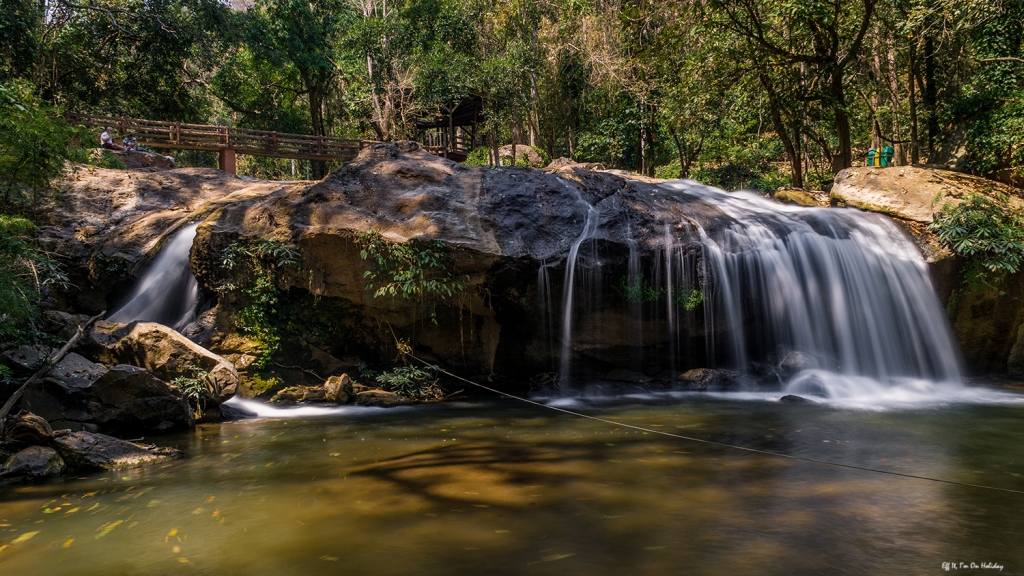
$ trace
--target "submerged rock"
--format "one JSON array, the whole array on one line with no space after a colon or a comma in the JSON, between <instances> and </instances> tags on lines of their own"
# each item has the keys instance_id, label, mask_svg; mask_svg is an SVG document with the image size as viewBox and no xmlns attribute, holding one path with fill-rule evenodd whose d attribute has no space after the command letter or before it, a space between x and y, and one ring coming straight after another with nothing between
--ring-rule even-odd
<instances>
[{"instance_id":1,"label":"submerged rock","mask_svg":"<svg viewBox=\"0 0 1024 576\"><path fill-rule=\"evenodd\" d=\"M739 373L734 371L726 370L702 368L697 368L687 371L679 376L679 381L686 389L696 391L719 390L728 390L736 388L739 383Z\"/></svg>"},{"instance_id":2,"label":"submerged rock","mask_svg":"<svg viewBox=\"0 0 1024 576\"><path fill-rule=\"evenodd\" d=\"M183 454L176 449L166 448L148 447L101 434L86 432L74 432L54 439L53 444L68 466L77 471L94 471L133 467L180 458Z\"/></svg>"},{"instance_id":3,"label":"submerged rock","mask_svg":"<svg viewBox=\"0 0 1024 576\"><path fill-rule=\"evenodd\" d=\"M796 395L785 395L780 398L779 402L783 403L802 404L815 404L816 402L812 400Z\"/></svg>"},{"instance_id":4,"label":"submerged rock","mask_svg":"<svg viewBox=\"0 0 1024 576\"><path fill-rule=\"evenodd\" d=\"M0 469L0 482L7 481L35 482L46 478L60 475L65 470L65 463L59 454L52 448L41 446L31 446L16 453L7 459Z\"/></svg>"}]
</instances>

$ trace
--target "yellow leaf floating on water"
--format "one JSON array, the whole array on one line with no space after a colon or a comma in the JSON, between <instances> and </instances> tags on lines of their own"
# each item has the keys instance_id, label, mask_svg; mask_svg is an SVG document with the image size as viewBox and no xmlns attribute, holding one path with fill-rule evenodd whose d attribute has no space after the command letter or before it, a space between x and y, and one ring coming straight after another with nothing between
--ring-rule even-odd
<instances>
[{"instance_id":1,"label":"yellow leaf floating on water","mask_svg":"<svg viewBox=\"0 0 1024 576\"><path fill-rule=\"evenodd\" d=\"M124 520L118 520L102 526L98 529L99 533L95 535L95 539L99 539L110 533L111 531L124 522Z\"/></svg>"},{"instance_id":2,"label":"yellow leaf floating on water","mask_svg":"<svg viewBox=\"0 0 1024 576\"><path fill-rule=\"evenodd\" d=\"M32 531L34 532L29 532L22 534L12 541L12 544L17 544L25 542L31 539L40 532L38 531Z\"/></svg>"},{"instance_id":3,"label":"yellow leaf floating on water","mask_svg":"<svg viewBox=\"0 0 1024 576\"><path fill-rule=\"evenodd\" d=\"M325 555L319 558L320 560L327 561L336 562L340 559L337 557Z\"/></svg>"},{"instance_id":4,"label":"yellow leaf floating on water","mask_svg":"<svg viewBox=\"0 0 1024 576\"><path fill-rule=\"evenodd\" d=\"M165 537L165 542L168 542L171 537L175 537L178 533L178 529L173 527Z\"/></svg>"},{"instance_id":5,"label":"yellow leaf floating on water","mask_svg":"<svg viewBox=\"0 0 1024 576\"><path fill-rule=\"evenodd\" d=\"M200 507L193 510L192 514L195 515L197 515L203 512L204 510L204 508Z\"/></svg>"},{"instance_id":6,"label":"yellow leaf floating on water","mask_svg":"<svg viewBox=\"0 0 1024 576\"><path fill-rule=\"evenodd\" d=\"M206 501L207 503L211 503L215 500L216 496L210 496Z\"/></svg>"},{"instance_id":7,"label":"yellow leaf floating on water","mask_svg":"<svg viewBox=\"0 0 1024 576\"><path fill-rule=\"evenodd\" d=\"M175 546L172 548L172 552L175 554L181 553L180 552L180 548L179 546Z\"/></svg>"},{"instance_id":8,"label":"yellow leaf floating on water","mask_svg":"<svg viewBox=\"0 0 1024 576\"><path fill-rule=\"evenodd\" d=\"M70 547L74 541L74 537L65 541L62 546L65 549Z\"/></svg>"},{"instance_id":9,"label":"yellow leaf floating on water","mask_svg":"<svg viewBox=\"0 0 1024 576\"><path fill-rule=\"evenodd\" d=\"M181 557L183 558L178 558L178 561L181 563L190 563L190 561L186 558L185 558Z\"/></svg>"},{"instance_id":10,"label":"yellow leaf floating on water","mask_svg":"<svg viewBox=\"0 0 1024 576\"><path fill-rule=\"evenodd\" d=\"M76 507L66 511L66 514L70 514L78 512L80 509L80 507Z\"/></svg>"},{"instance_id":11,"label":"yellow leaf floating on water","mask_svg":"<svg viewBox=\"0 0 1024 576\"><path fill-rule=\"evenodd\" d=\"M99 507L99 503L97 502L92 506L85 511L90 511L94 510Z\"/></svg>"},{"instance_id":12,"label":"yellow leaf floating on water","mask_svg":"<svg viewBox=\"0 0 1024 576\"><path fill-rule=\"evenodd\" d=\"M151 508L157 506L160 502L161 501L153 499L155 500L150 500L148 504L147 503L147 508Z\"/></svg>"}]
</instances>

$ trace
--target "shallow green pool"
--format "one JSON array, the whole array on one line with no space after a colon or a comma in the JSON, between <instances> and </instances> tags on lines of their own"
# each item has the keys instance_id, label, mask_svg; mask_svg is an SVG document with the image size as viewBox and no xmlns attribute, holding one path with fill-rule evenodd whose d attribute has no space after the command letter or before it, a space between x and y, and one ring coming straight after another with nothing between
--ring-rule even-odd
<instances>
[{"instance_id":1,"label":"shallow green pool","mask_svg":"<svg viewBox=\"0 0 1024 576\"><path fill-rule=\"evenodd\" d=\"M193 434L158 439L184 449L187 459L149 468L96 475L33 487L0 489L0 574L211 574L654 574L939 574L947 562L1003 565L1002 574L1024 573L1024 496L849 470L741 452L639 432L504 401L494 401L251 421L203 426ZM958 404L911 410L857 410L681 395L577 403L576 409L637 425L804 456L978 484L1024 490L1024 406ZM956 573L999 573L981 569Z\"/></svg>"}]
</instances>

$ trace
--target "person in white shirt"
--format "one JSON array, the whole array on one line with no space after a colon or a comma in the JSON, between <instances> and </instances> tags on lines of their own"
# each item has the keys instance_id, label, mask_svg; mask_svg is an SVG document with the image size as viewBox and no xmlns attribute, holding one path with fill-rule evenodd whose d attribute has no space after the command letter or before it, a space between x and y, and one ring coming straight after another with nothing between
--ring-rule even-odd
<instances>
[{"instance_id":1,"label":"person in white shirt","mask_svg":"<svg viewBox=\"0 0 1024 576\"><path fill-rule=\"evenodd\" d=\"M112 150L120 151L124 149L116 144L113 140L110 134L111 128L107 126L104 131L101 133L100 138L101 147Z\"/></svg>"}]
</instances>

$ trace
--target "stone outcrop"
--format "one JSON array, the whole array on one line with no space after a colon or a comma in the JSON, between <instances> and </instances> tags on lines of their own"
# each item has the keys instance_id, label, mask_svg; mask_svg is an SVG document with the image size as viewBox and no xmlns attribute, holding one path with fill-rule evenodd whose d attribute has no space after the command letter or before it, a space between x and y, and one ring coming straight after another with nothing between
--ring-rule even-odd
<instances>
[{"instance_id":1,"label":"stone outcrop","mask_svg":"<svg viewBox=\"0 0 1024 576\"><path fill-rule=\"evenodd\" d=\"M238 383L238 374L234 365L221 357L192 342L174 330L160 324L145 322L119 323L97 322L79 348L82 353L106 364L129 364L142 367L165 381L170 382L179 377L195 377L198 372L204 373L212 397L216 403L223 403L236 394Z\"/></svg>"},{"instance_id":2,"label":"stone outcrop","mask_svg":"<svg viewBox=\"0 0 1024 576\"><path fill-rule=\"evenodd\" d=\"M181 452L175 449L150 447L91 432L75 432L55 438L53 444L57 451L69 467L77 471L99 471L133 467L176 459L182 456Z\"/></svg>"},{"instance_id":3,"label":"stone outcrop","mask_svg":"<svg viewBox=\"0 0 1024 576\"><path fill-rule=\"evenodd\" d=\"M934 214L948 204L956 205L966 196L973 193L985 195L1006 194L1016 205L1024 205L1024 191L995 181L952 171L908 166L882 168L878 167L860 167L844 169L836 175L831 192L833 202L865 210L883 213L901 219L924 224L932 222Z\"/></svg>"},{"instance_id":4,"label":"stone outcrop","mask_svg":"<svg viewBox=\"0 0 1024 576\"><path fill-rule=\"evenodd\" d=\"M20 408L30 411L61 428L96 431L120 434L143 434L188 429L193 425L192 411L182 392L159 379L146 370L135 366L119 365L108 367L90 361L76 353L69 353L42 378L29 385L18 404Z\"/></svg>"},{"instance_id":5,"label":"stone outcrop","mask_svg":"<svg viewBox=\"0 0 1024 576\"><path fill-rule=\"evenodd\" d=\"M53 437L53 431L49 423L44 418L29 412L23 411L9 418L5 426L3 441L9 448L25 447L39 445L47 445Z\"/></svg>"},{"instance_id":6,"label":"stone outcrop","mask_svg":"<svg viewBox=\"0 0 1024 576\"><path fill-rule=\"evenodd\" d=\"M553 173L526 169L467 166L428 154L413 143L379 143L364 149L356 159L307 189L290 188L230 203L198 228L192 254L192 268L205 292L231 280L221 265L223 250L240 239L273 238L298 248L302 259L301 273L284 274L280 287L292 294L307 294L333 307L332 318L345 337L325 351L337 358L357 356L371 362L392 360L394 339L414 339L416 349L464 373L526 375L549 371L558 352L550 347L545 314L558 315L566 255L585 227L589 203L601 213L593 237L610 264L605 273L614 279L626 274L627 256L632 245L642 258L653 259L664 248L666 227L699 253L699 240L681 214L711 230L725 216L715 208L683 192L570 166ZM375 297L364 275L374 263L361 257L361 236L374 229L386 240L422 247L439 240L454 255L453 275L464 288L447 301ZM626 310L623 300L611 298L592 318L602 329L575 331L574 350L587 356L607 358L614 369L622 360L622 343L634 344L636 333L644 333L644 346L667 344L667 338L656 321L643 324ZM209 345L213 350L240 362L254 355L229 344L231 336L214 336ZM549 293L538 294L538 272L542 265L551 280ZM702 327L697 324L693 338L703 339ZM222 299L220 306L226 313L232 303ZM233 321L226 317L219 325L230 327Z\"/></svg>"},{"instance_id":7,"label":"stone outcrop","mask_svg":"<svg viewBox=\"0 0 1024 576\"><path fill-rule=\"evenodd\" d=\"M325 400L341 404L347 402L354 393L352 380L346 373L339 376L333 376L327 379L324 384L324 388Z\"/></svg>"},{"instance_id":8,"label":"stone outcrop","mask_svg":"<svg viewBox=\"0 0 1024 576\"><path fill-rule=\"evenodd\" d=\"M65 464L60 455L52 448L40 446L33 446L24 449L9 457L0 467L0 482L33 482L60 475L65 470Z\"/></svg>"},{"instance_id":9,"label":"stone outcrop","mask_svg":"<svg viewBox=\"0 0 1024 576\"><path fill-rule=\"evenodd\" d=\"M513 146L510 144L499 147L499 158L501 158L503 164L510 163L508 164L520 165L524 163L530 167L537 168L544 166L544 161L542 156L532 147L527 145L521 144L515 146L515 162L512 162L513 156Z\"/></svg>"},{"instance_id":10,"label":"stone outcrop","mask_svg":"<svg viewBox=\"0 0 1024 576\"><path fill-rule=\"evenodd\" d=\"M61 192L53 206L40 212L40 244L46 250L57 255L67 270L70 280L68 289L54 289L54 296L63 304L91 315L105 309L112 310L118 299L126 294L137 276L166 239L188 221L214 212L219 206L241 198L263 195L282 189L305 188L309 184L268 182L231 175L215 169L191 168L158 171L105 169L88 166L74 166L59 185Z\"/></svg>"}]
</instances>

